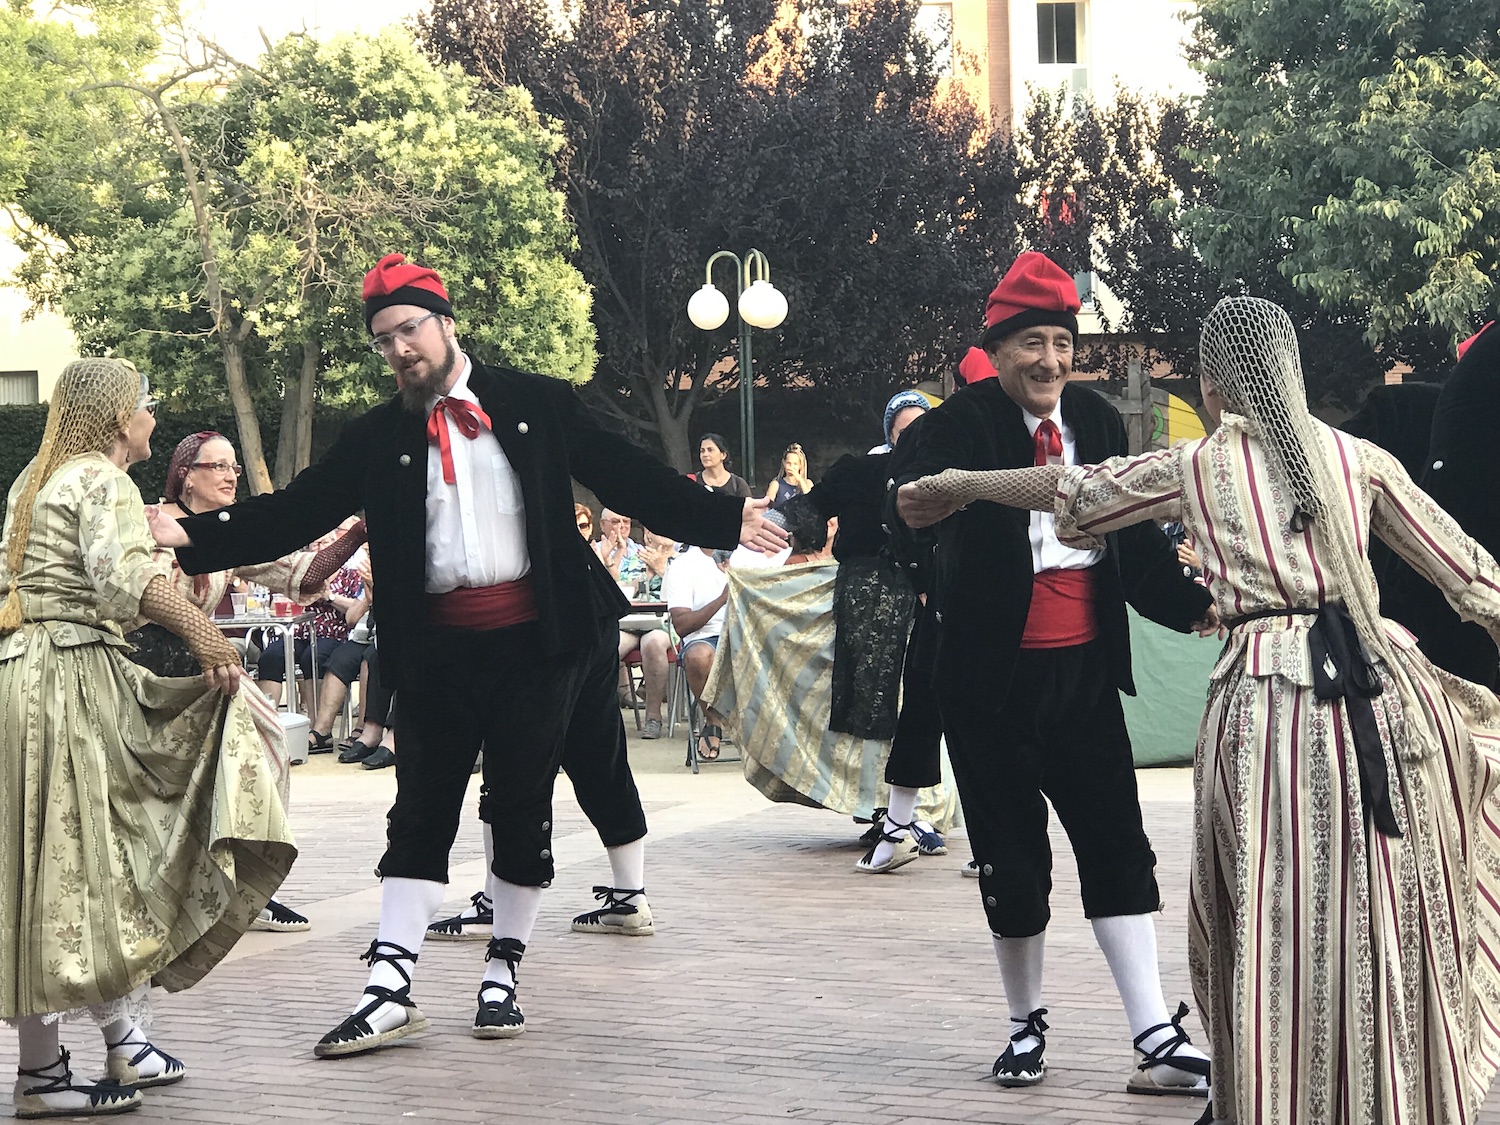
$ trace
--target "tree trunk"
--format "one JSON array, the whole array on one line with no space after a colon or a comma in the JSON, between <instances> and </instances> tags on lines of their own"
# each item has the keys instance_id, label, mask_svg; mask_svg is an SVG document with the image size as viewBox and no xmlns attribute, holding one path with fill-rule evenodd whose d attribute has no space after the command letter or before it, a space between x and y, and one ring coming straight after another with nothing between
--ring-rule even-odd
<instances>
[{"instance_id":1,"label":"tree trunk","mask_svg":"<svg viewBox=\"0 0 1500 1125\"><path fill-rule=\"evenodd\" d=\"M297 378L285 380L276 462L275 487L284 487L299 472L311 463L312 429L316 384L321 358L321 349L319 341L303 341L300 350L300 360Z\"/></svg>"},{"instance_id":2,"label":"tree trunk","mask_svg":"<svg viewBox=\"0 0 1500 1125\"><path fill-rule=\"evenodd\" d=\"M259 426L246 376L243 343L232 334L220 333L226 376L238 431L240 456L245 466L252 494L268 493L274 489L267 466Z\"/></svg>"},{"instance_id":3,"label":"tree trunk","mask_svg":"<svg viewBox=\"0 0 1500 1125\"><path fill-rule=\"evenodd\" d=\"M659 441L669 464L685 473L693 471L697 468L691 436L691 412L686 410L679 415L674 415L665 409L657 418Z\"/></svg>"},{"instance_id":4,"label":"tree trunk","mask_svg":"<svg viewBox=\"0 0 1500 1125\"><path fill-rule=\"evenodd\" d=\"M273 481L276 488L285 487L295 473L296 446L295 437L298 428L300 400L300 382L286 377L283 381L283 394L281 406L281 422L279 430Z\"/></svg>"},{"instance_id":5,"label":"tree trunk","mask_svg":"<svg viewBox=\"0 0 1500 1125\"><path fill-rule=\"evenodd\" d=\"M294 473L309 467L311 460L316 385L321 363L321 345L318 339L303 341L301 369L299 384L299 400L300 412L297 420Z\"/></svg>"}]
</instances>

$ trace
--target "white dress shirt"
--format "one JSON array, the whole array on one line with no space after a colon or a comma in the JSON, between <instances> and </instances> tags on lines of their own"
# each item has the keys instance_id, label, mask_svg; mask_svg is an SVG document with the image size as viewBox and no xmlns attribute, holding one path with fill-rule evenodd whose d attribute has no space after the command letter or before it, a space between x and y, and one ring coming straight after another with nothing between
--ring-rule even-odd
<instances>
[{"instance_id":1,"label":"white dress shirt","mask_svg":"<svg viewBox=\"0 0 1500 1125\"><path fill-rule=\"evenodd\" d=\"M1064 546L1057 537L1054 513L1032 511L1030 515L1030 540L1034 574L1045 570L1064 569L1085 569L1094 565L1104 557L1104 550L1081 551ZM1070 426L1062 419L1060 411L1055 411L1053 420L1060 430L1063 450L1061 458L1049 458L1049 464L1078 465L1075 438ZM1023 409L1023 418L1033 439L1043 419L1034 416Z\"/></svg>"},{"instance_id":2,"label":"white dress shirt","mask_svg":"<svg viewBox=\"0 0 1500 1125\"><path fill-rule=\"evenodd\" d=\"M439 445L429 442L426 505L426 590L430 593L444 593L460 587L483 587L516 580L529 573L531 564L526 539L524 502L518 477L492 431L482 426L475 439L465 438L445 412L442 423L449 427L455 484L444 482ZM480 404L469 386L470 361L464 354L460 373L447 397ZM427 407L429 418L438 400Z\"/></svg>"}]
</instances>

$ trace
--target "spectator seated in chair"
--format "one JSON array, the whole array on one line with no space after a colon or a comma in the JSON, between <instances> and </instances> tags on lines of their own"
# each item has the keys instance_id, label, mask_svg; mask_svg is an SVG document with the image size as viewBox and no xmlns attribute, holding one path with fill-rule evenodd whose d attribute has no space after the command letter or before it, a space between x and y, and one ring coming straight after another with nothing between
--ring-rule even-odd
<instances>
[{"instance_id":1,"label":"spectator seated in chair","mask_svg":"<svg viewBox=\"0 0 1500 1125\"><path fill-rule=\"evenodd\" d=\"M667 604L673 627L682 639L678 659L693 697L699 698L707 682L726 615L727 595L727 552L721 554L708 548L690 547L672 563L663 585L663 597ZM707 705L703 705L704 721L698 755L704 761L718 760L723 717Z\"/></svg>"}]
</instances>

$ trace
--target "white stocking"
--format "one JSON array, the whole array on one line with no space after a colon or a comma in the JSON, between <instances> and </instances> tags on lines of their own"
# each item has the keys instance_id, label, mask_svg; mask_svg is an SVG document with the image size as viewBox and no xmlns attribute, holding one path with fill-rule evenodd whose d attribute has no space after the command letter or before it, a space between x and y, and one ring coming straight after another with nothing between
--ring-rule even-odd
<instances>
[{"instance_id":1,"label":"white stocking","mask_svg":"<svg viewBox=\"0 0 1500 1125\"><path fill-rule=\"evenodd\" d=\"M645 837L629 843L608 848L607 852L612 871L613 885L618 890L642 890L645 886L644 876L645 856Z\"/></svg>"},{"instance_id":2,"label":"white stocking","mask_svg":"<svg viewBox=\"0 0 1500 1125\"><path fill-rule=\"evenodd\" d=\"M47 1079L64 1074L59 1037L59 1026L56 1020L48 1021L39 1015L19 1020L19 1069L42 1071L43 1077L27 1079L18 1074L16 1089L18 1095L25 1093L31 1086L45 1083ZM84 1110L90 1106L90 1096L87 1091L51 1093L39 1096L48 1108L53 1111Z\"/></svg>"},{"instance_id":3,"label":"white stocking","mask_svg":"<svg viewBox=\"0 0 1500 1125\"><path fill-rule=\"evenodd\" d=\"M542 888L514 884L497 878L492 879L494 909L493 938L512 938L524 945L528 943L538 915L542 898ZM515 979L508 962L496 956L487 962L484 979L514 987Z\"/></svg>"},{"instance_id":4,"label":"white stocking","mask_svg":"<svg viewBox=\"0 0 1500 1125\"><path fill-rule=\"evenodd\" d=\"M886 834L897 836L901 842L905 839L905 828L913 819L917 798L917 789L890 785L889 806L882 828ZM877 843L870 865L878 867L888 862L894 855L897 844L883 840Z\"/></svg>"},{"instance_id":5,"label":"white stocking","mask_svg":"<svg viewBox=\"0 0 1500 1125\"><path fill-rule=\"evenodd\" d=\"M1097 941L1106 958L1120 994L1133 1037L1141 1035L1151 1028L1168 1023L1168 1014L1160 983L1156 937L1153 918L1146 914L1095 918L1092 922ZM1171 1085L1194 1085L1198 1077L1176 1068L1156 1067L1153 1072L1158 1081ZM1148 1052L1177 1033L1167 1025L1141 1041L1141 1048ZM1206 1057L1188 1043L1177 1048L1177 1054L1198 1058Z\"/></svg>"},{"instance_id":6,"label":"white stocking","mask_svg":"<svg viewBox=\"0 0 1500 1125\"><path fill-rule=\"evenodd\" d=\"M428 923L441 904L445 893L445 884L436 881L391 877L383 880L378 940L401 946L415 955L420 952ZM366 1018L374 1030L380 1032L401 1026L407 1019L403 1006L387 1001ZM371 969L367 985L398 989L408 983L395 966L378 960ZM404 960L401 967L414 975L415 964ZM362 997L355 1010L366 1003Z\"/></svg>"},{"instance_id":7,"label":"white stocking","mask_svg":"<svg viewBox=\"0 0 1500 1125\"><path fill-rule=\"evenodd\" d=\"M1022 938L1007 938L992 934L992 940L1004 987L1013 1033L1022 1030L1031 1013L1042 1007L1042 984L1045 943L1045 932ZM1033 1049L1040 1043L1033 1035L1011 1041L1017 1055Z\"/></svg>"}]
</instances>

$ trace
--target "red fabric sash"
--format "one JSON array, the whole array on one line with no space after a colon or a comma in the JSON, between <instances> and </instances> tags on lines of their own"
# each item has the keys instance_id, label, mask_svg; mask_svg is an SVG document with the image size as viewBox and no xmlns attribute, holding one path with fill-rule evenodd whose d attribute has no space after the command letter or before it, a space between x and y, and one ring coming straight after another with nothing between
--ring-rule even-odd
<instances>
[{"instance_id":1,"label":"red fabric sash","mask_svg":"<svg viewBox=\"0 0 1500 1125\"><path fill-rule=\"evenodd\" d=\"M447 593L427 595L427 610L429 623L442 627L473 630L498 629L536 620L538 616L531 577L527 576L512 582L477 588L458 588Z\"/></svg>"},{"instance_id":2,"label":"red fabric sash","mask_svg":"<svg viewBox=\"0 0 1500 1125\"><path fill-rule=\"evenodd\" d=\"M437 402L429 416L426 430L428 441L438 444L444 481L449 484L456 484L456 472L451 450L451 440L448 427L443 423L443 415L447 415L465 438L472 440L478 436L481 428L492 429L491 420L481 407L466 400L443 398Z\"/></svg>"},{"instance_id":3,"label":"red fabric sash","mask_svg":"<svg viewBox=\"0 0 1500 1125\"><path fill-rule=\"evenodd\" d=\"M1021 649L1048 649L1075 646L1095 639L1098 632L1094 601L1095 581L1093 568L1083 569L1056 569L1043 571L1034 575L1031 603L1021 643Z\"/></svg>"}]
</instances>

